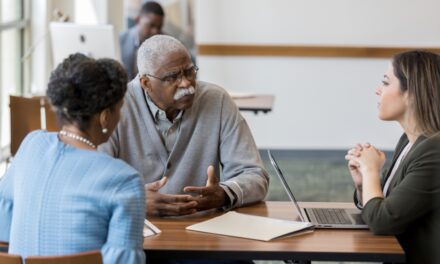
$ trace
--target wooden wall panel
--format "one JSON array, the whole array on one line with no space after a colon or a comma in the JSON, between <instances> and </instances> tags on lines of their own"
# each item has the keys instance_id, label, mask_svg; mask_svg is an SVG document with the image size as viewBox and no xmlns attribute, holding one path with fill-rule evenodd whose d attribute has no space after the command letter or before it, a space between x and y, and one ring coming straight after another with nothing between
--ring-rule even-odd
<instances>
[{"instance_id":1,"label":"wooden wall panel","mask_svg":"<svg viewBox=\"0 0 440 264\"><path fill-rule=\"evenodd\" d=\"M208 56L263 56L306 57L341 57L364 58L391 58L394 54L413 49L417 49L417 47L377 47L331 46L296 46L268 45L242 45L210 44L202 44L198 46L198 54ZM440 54L440 47L434 48L422 48L425 50L429 50Z\"/></svg>"}]
</instances>

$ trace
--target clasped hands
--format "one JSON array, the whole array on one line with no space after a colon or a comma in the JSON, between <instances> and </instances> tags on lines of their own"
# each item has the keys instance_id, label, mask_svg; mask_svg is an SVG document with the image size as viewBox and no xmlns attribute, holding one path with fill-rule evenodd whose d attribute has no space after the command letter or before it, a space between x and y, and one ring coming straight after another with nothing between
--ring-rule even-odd
<instances>
[{"instance_id":1,"label":"clasped hands","mask_svg":"<svg viewBox=\"0 0 440 264\"><path fill-rule=\"evenodd\" d=\"M362 177L370 174L367 172L379 172L383 166L385 162L386 158L384 153L375 147L368 143L363 144L358 144L347 152L345 158L348 162L348 166L349 170L354 182L356 189L362 190Z\"/></svg>"},{"instance_id":2,"label":"clasped hands","mask_svg":"<svg viewBox=\"0 0 440 264\"><path fill-rule=\"evenodd\" d=\"M184 187L183 191L189 194L164 194L159 192L160 189L165 186L167 182L167 177L165 176L160 180L145 185L146 201L146 211L148 216L177 216L191 214L204 210L215 208L219 208L225 205L226 200L226 194L223 188L219 184L219 179L216 177L213 166L209 166L207 170L208 179L207 180L206 186L188 186Z\"/></svg>"}]
</instances>

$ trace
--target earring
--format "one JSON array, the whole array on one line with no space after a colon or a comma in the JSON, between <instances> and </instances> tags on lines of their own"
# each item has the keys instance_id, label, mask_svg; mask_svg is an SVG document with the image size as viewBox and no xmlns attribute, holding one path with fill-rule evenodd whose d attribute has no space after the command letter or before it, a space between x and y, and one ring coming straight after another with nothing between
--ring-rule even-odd
<instances>
[{"instance_id":1,"label":"earring","mask_svg":"<svg viewBox=\"0 0 440 264\"><path fill-rule=\"evenodd\" d=\"M107 128L103 128L102 131L103 135L104 134L108 133L108 129Z\"/></svg>"}]
</instances>

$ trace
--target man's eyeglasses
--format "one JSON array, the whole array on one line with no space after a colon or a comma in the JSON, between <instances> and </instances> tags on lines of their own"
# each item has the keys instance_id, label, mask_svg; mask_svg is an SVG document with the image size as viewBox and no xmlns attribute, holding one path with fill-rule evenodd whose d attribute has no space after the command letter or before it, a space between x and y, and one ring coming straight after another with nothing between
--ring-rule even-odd
<instances>
[{"instance_id":1,"label":"man's eyeglasses","mask_svg":"<svg viewBox=\"0 0 440 264\"><path fill-rule=\"evenodd\" d=\"M182 79L184 75L187 80L194 80L196 77L197 73L199 69L198 67L194 65L187 69L177 72L166 75L163 77L158 77L150 74L146 74L147 76L152 77L166 83L172 84L177 83L179 83Z\"/></svg>"}]
</instances>

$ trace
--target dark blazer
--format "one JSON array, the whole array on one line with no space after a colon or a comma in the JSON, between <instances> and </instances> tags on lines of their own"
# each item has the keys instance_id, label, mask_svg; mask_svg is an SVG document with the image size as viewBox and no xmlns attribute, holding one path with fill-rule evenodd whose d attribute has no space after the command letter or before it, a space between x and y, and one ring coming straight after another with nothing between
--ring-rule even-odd
<instances>
[{"instance_id":1,"label":"dark blazer","mask_svg":"<svg viewBox=\"0 0 440 264\"><path fill-rule=\"evenodd\" d=\"M137 26L135 26L123 32L119 36L122 63L127 72L128 80L132 80L138 72L137 65L137 53L139 46L139 40Z\"/></svg>"},{"instance_id":2,"label":"dark blazer","mask_svg":"<svg viewBox=\"0 0 440 264\"><path fill-rule=\"evenodd\" d=\"M402 161L390 184L386 198L373 198L365 204L362 213L362 217L369 226L371 231L376 234L389 235L395 235L405 251L407 263L440 263L440 146L440 136L428 137L420 136ZM390 174L392 168L401 152L409 141L405 133L400 139L395 150L391 166L384 174L382 181L382 187Z\"/></svg>"}]
</instances>

